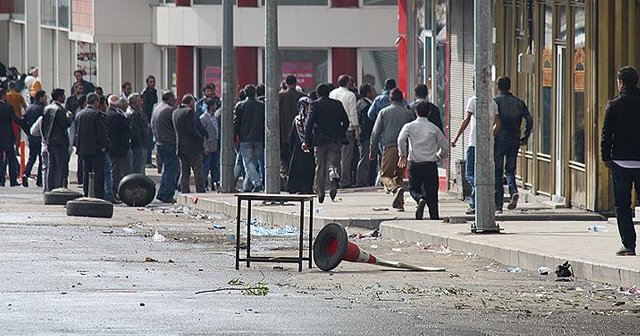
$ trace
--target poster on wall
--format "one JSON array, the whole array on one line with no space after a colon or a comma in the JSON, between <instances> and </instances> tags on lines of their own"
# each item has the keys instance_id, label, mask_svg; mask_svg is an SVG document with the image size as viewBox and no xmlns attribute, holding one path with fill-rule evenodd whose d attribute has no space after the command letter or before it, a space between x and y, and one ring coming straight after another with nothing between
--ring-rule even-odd
<instances>
[{"instance_id":1,"label":"poster on wall","mask_svg":"<svg viewBox=\"0 0 640 336\"><path fill-rule=\"evenodd\" d=\"M93 83L96 83L97 79L97 63L96 48L94 44L77 41L76 56L76 70L82 70L84 74L84 79Z\"/></svg>"},{"instance_id":2,"label":"poster on wall","mask_svg":"<svg viewBox=\"0 0 640 336\"><path fill-rule=\"evenodd\" d=\"M296 76L298 83L298 85L304 89L313 89L315 84L314 81L314 68L312 62L281 62L281 76L283 81L290 74Z\"/></svg>"},{"instance_id":3,"label":"poster on wall","mask_svg":"<svg viewBox=\"0 0 640 336\"><path fill-rule=\"evenodd\" d=\"M221 86L221 67L211 66L206 66L204 70L205 83L212 83L215 85L216 89L215 91L217 96L221 96L220 90Z\"/></svg>"}]
</instances>

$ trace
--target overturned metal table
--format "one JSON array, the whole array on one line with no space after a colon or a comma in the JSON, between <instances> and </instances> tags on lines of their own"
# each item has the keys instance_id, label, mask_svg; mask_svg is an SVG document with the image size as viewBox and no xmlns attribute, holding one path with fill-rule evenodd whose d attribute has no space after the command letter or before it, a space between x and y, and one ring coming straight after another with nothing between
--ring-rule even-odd
<instances>
[{"instance_id":1,"label":"overturned metal table","mask_svg":"<svg viewBox=\"0 0 640 336\"><path fill-rule=\"evenodd\" d=\"M304 195L276 194L248 193L235 194L237 201L237 212L236 245L236 263L235 267L238 271L240 262L245 262L248 268L251 262L297 263L301 273L304 260L309 262L309 268L312 268L312 258L313 216L313 203L315 196L310 194ZM251 235L250 231L251 221L252 201L257 201L277 203L292 202L300 202L300 212L299 221L300 229L298 255L297 257L267 257L251 256ZM240 258L240 243L241 207L243 199L248 202L247 211L247 235L246 258ZM304 230L305 202L309 202L309 233L308 240L309 244L308 251L308 257L303 257L304 247Z\"/></svg>"}]
</instances>

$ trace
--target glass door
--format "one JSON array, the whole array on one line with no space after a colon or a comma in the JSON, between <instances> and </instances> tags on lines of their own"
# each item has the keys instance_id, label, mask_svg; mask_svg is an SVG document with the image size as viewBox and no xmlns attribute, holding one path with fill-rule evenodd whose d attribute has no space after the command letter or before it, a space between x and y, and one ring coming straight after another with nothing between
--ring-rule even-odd
<instances>
[{"instance_id":1,"label":"glass door","mask_svg":"<svg viewBox=\"0 0 640 336\"><path fill-rule=\"evenodd\" d=\"M554 201L560 202L564 202L565 196L564 183L565 179L564 168L564 149L565 141L563 141L564 137L565 120L564 116L565 108L565 78L564 74L566 67L566 46L557 46L556 63L557 67L556 72L556 97L555 134L555 184Z\"/></svg>"}]
</instances>

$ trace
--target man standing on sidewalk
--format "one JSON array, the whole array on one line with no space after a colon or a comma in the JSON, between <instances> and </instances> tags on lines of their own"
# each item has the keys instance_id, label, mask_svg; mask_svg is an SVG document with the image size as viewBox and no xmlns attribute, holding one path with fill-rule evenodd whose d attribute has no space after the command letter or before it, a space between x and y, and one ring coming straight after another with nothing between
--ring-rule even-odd
<instances>
[{"instance_id":1,"label":"man standing on sidewalk","mask_svg":"<svg viewBox=\"0 0 640 336\"><path fill-rule=\"evenodd\" d=\"M47 148L48 154L48 181L47 185L48 191L58 188L68 186L69 158L69 150L70 142L68 134L68 129L71 125L73 115L70 111L66 111L63 105L65 101L65 90L57 88L52 91L52 103L45 108L41 127L43 138Z\"/></svg>"},{"instance_id":2,"label":"man standing on sidewalk","mask_svg":"<svg viewBox=\"0 0 640 336\"><path fill-rule=\"evenodd\" d=\"M512 210L516 208L519 197L515 176L518 150L520 146L526 145L533 128L533 120L525 103L520 99L510 93L511 85L511 81L509 77L500 77L497 82L498 88L498 94L494 99L498 107L499 116L501 121L501 128L495 137L494 149L495 171L495 205L496 213L502 213L504 192L502 180L504 174L508 184L510 196L510 202L507 209ZM525 132L521 137L521 126L523 118L526 121Z\"/></svg>"},{"instance_id":3,"label":"man standing on sidewalk","mask_svg":"<svg viewBox=\"0 0 640 336\"><path fill-rule=\"evenodd\" d=\"M297 104L300 98L304 96L304 94L296 89L297 83L297 78L293 75L289 75L284 79L287 87L286 90L279 92L279 104L280 126L280 139L281 165L280 172L283 179L282 187L284 187L288 178L288 174L291 157L289 140L289 136L291 132L291 126L294 119L298 114ZM261 100L264 101L264 96Z\"/></svg>"},{"instance_id":4,"label":"man standing on sidewalk","mask_svg":"<svg viewBox=\"0 0 640 336\"><path fill-rule=\"evenodd\" d=\"M178 172L178 162L176 146L176 135L173 123L172 116L176 99L172 91L166 91L162 96L162 102L158 104L153 112L151 122L157 148L157 152L160 156L164 165L159 189L156 198L164 203L176 203L174 198L176 187L176 180Z\"/></svg>"},{"instance_id":5,"label":"man standing on sidewalk","mask_svg":"<svg viewBox=\"0 0 640 336\"><path fill-rule=\"evenodd\" d=\"M181 106L173 112L172 119L176 134L177 152L181 164L180 189L183 194L190 193L190 181L191 171L193 171L195 181L196 193L204 193L203 162L202 154L204 149L204 140L196 125L196 120L194 116L194 111L196 100L192 95L187 94L183 97Z\"/></svg>"},{"instance_id":6,"label":"man standing on sidewalk","mask_svg":"<svg viewBox=\"0 0 640 336\"><path fill-rule=\"evenodd\" d=\"M337 193L337 186L340 179L340 162L342 146L347 143L346 134L349 124L349 119L342 103L329 97L332 88L327 84L320 84L317 88L318 100L311 102L310 106L309 115L305 127L305 134L302 146L304 152L310 151L314 147L316 170L314 184L316 193L320 203L324 203L325 193L325 185L328 173L331 186L330 189L330 197L334 201Z\"/></svg>"},{"instance_id":7,"label":"man standing on sidewalk","mask_svg":"<svg viewBox=\"0 0 640 336\"><path fill-rule=\"evenodd\" d=\"M617 80L620 94L609 101L607 107L602 131L601 150L601 155L604 165L612 171L618 229L623 246L616 254L620 256L635 256L636 234L632 220L631 197L631 189L634 184L636 193L640 197L640 138L637 133L640 128L640 90L638 86L638 71L629 65L618 70Z\"/></svg>"},{"instance_id":8,"label":"man standing on sidewalk","mask_svg":"<svg viewBox=\"0 0 640 336\"><path fill-rule=\"evenodd\" d=\"M42 148L42 137L32 135L28 137L29 145L29 157L22 179L22 183L23 187L29 187L28 180L30 178L32 169L38 159L38 163L36 185L40 187L43 185L42 172L43 165L41 152ZM34 103L30 105L27 109L24 117L27 125L30 129L35 124L38 118L42 117L46 103L46 91L41 90L36 93L34 99Z\"/></svg>"},{"instance_id":9,"label":"man standing on sidewalk","mask_svg":"<svg viewBox=\"0 0 640 336\"><path fill-rule=\"evenodd\" d=\"M84 196L105 199L104 180L104 163L109 147L109 140L107 132L107 125L105 116L98 109L100 102L100 97L95 93L89 93L87 96L87 107L76 114L76 123L77 131L75 134L75 141L77 153L84 166L83 176L83 180L88 182L83 184ZM94 185L94 195L89 195L89 172L94 172L95 176Z\"/></svg>"},{"instance_id":10,"label":"man standing on sidewalk","mask_svg":"<svg viewBox=\"0 0 640 336\"><path fill-rule=\"evenodd\" d=\"M356 187L366 187L373 184L370 178L371 161L369 159L369 154L371 135L374 123L368 116L368 112L376 93L374 87L370 84L366 83L361 86L359 91L361 98L357 103L358 121L361 127L361 130L359 138L359 153L360 155L356 172Z\"/></svg>"},{"instance_id":11,"label":"man standing on sidewalk","mask_svg":"<svg viewBox=\"0 0 640 336\"><path fill-rule=\"evenodd\" d=\"M151 119L153 111L155 106L158 102L157 90L155 89L156 81L155 76L149 75L146 80L147 87L143 91L141 94L143 102L143 111L149 124L149 129L151 126ZM153 132L149 132L148 137L148 146L146 154L146 168L158 168L152 162L152 154L155 143L154 141Z\"/></svg>"},{"instance_id":12,"label":"man standing on sidewalk","mask_svg":"<svg viewBox=\"0 0 640 336\"><path fill-rule=\"evenodd\" d=\"M131 169L127 154L130 149L131 129L124 113L121 109L121 97L112 94L109 98L109 107L105 115L111 144L109 152L110 157L114 191L114 197L116 201L119 199L117 196L119 184L122 178L128 174Z\"/></svg>"},{"instance_id":13,"label":"man standing on sidewalk","mask_svg":"<svg viewBox=\"0 0 640 336\"><path fill-rule=\"evenodd\" d=\"M339 87L331 91L329 98L337 100L341 102L346 112L349 119L349 127L346 133L347 144L342 146L341 157L341 175L340 188L353 188L352 176L351 176L353 156L356 144L359 139L360 127L358 120L357 97L351 90L352 81L349 75L343 74L338 79Z\"/></svg>"},{"instance_id":14,"label":"man standing on sidewalk","mask_svg":"<svg viewBox=\"0 0 640 336\"><path fill-rule=\"evenodd\" d=\"M370 147L370 153L374 153L377 148L380 139L382 139L383 151L381 166L381 180L387 193L393 193L395 197L392 204L393 208L399 211L404 211L404 189L402 186L405 168L398 166L399 159L398 142L398 137L403 126L413 120L414 116L410 110L403 106L403 92L398 88L393 88L390 93L390 97L391 105L383 109L377 117L373 130ZM375 160L375 156L370 154L370 160Z\"/></svg>"},{"instance_id":15,"label":"man standing on sidewalk","mask_svg":"<svg viewBox=\"0 0 640 336\"><path fill-rule=\"evenodd\" d=\"M129 122L131 133L131 146L132 156L131 169L133 173L145 174L145 164L146 152L148 148L148 135L149 131L148 126L148 121L142 110L143 104L141 95L135 93L130 95L128 99L129 105L126 112L126 116Z\"/></svg>"},{"instance_id":16,"label":"man standing on sidewalk","mask_svg":"<svg viewBox=\"0 0 640 336\"><path fill-rule=\"evenodd\" d=\"M235 106L234 117L234 128L236 137L239 139L239 149L245 170L245 175L243 187L244 191L262 192L263 188L263 183L260 172L259 165L261 154L264 150L265 136L265 108L264 103L256 99L256 90L254 85L248 85L244 88L247 98Z\"/></svg>"}]
</instances>

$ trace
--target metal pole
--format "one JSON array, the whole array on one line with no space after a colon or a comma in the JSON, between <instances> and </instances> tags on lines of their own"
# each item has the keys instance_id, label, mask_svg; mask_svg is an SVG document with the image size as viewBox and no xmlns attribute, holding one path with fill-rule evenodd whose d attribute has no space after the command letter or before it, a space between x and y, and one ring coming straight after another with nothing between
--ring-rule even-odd
<instances>
[{"instance_id":1,"label":"metal pole","mask_svg":"<svg viewBox=\"0 0 640 336\"><path fill-rule=\"evenodd\" d=\"M222 60L222 112L221 121L222 125L221 130L221 188L223 192L228 193L235 191L234 180L235 148L235 140L233 122L234 105L236 97L235 58L234 41L233 0L223 0L223 37Z\"/></svg>"},{"instance_id":2,"label":"metal pole","mask_svg":"<svg viewBox=\"0 0 640 336\"><path fill-rule=\"evenodd\" d=\"M265 78L266 94L265 143L265 192L270 193L279 193L281 188L280 183L280 157L279 110L279 98L278 96L279 84L281 78L278 66L278 0L265 0L265 8L266 36L265 41Z\"/></svg>"},{"instance_id":3,"label":"metal pole","mask_svg":"<svg viewBox=\"0 0 640 336\"><path fill-rule=\"evenodd\" d=\"M95 183L95 174L92 170L92 172L89 172L88 177L89 178L88 185L88 193L87 197L95 197L94 193Z\"/></svg>"},{"instance_id":4,"label":"metal pole","mask_svg":"<svg viewBox=\"0 0 640 336\"><path fill-rule=\"evenodd\" d=\"M492 0L475 0L475 27L474 31L475 39L475 56L476 108L476 134L477 138L475 167L476 187L476 222L472 227L472 232L499 233L501 228L495 223L495 206L494 202L495 184L495 170L493 154L493 142L492 127L494 116L490 111L490 105L492 97L492 78L491 73L492 69L493 41L492 35L493 29L493 5Z\"/></svg>"}]
</instances>

